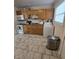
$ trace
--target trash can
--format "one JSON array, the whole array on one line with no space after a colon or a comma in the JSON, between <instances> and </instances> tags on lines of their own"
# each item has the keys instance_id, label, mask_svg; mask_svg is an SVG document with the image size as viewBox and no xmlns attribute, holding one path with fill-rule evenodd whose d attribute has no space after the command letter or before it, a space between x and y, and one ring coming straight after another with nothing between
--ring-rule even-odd
<instances>
[{"instance_id":1,"label":"trash can","mask_svg":"<svg viewBox=\"0 0 79 59\"><path fill-rule=\"evenodd\" d=\"M47 40L48 38L46 48L50 50L58 50L60 43L60 38L57 36L49 36L48 35Z\"/></svg>"}]
</instances>

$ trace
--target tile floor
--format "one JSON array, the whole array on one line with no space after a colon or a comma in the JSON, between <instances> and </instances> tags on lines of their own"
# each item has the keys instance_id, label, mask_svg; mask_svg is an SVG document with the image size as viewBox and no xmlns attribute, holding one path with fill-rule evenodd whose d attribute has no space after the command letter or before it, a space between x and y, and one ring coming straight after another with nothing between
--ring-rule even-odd
<instances>
[{"instance_id":1,"label":"tile floor","mask_svg":"<svg viewBox=\"0 0 79 59\"><path fill-rule=\"evenodd\" d=\"M22 35L17 35L15 36L14 45L14 58L17 59L60 59L59 54L58 56L57 51L52 51L47 49L46 46L47 38L43 37L44 36L34 35L24 34Z\"/></svg>"}]
</instances>

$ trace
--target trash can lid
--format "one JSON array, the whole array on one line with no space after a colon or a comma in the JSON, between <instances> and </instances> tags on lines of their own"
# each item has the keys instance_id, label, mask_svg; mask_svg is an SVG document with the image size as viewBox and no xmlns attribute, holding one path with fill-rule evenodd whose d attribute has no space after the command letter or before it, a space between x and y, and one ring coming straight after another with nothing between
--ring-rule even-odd
<instances>
[{"instance_id":1,"label":"trash can lid","mask_svg":"<svg viewBox=\"0 0 79 59\"><path fill-rule=\"evenodd\" d=\"M50 35L46 38L54 40L58 40L60 38L57 36L50 36Z\"/></svg>"},{"instance_id":2,"label":"trash can lid","mask_svg":"<svg viewBox=\"0 0 79 59\"><path fill-rule=\"evenodd\" d=\"M50 38L54 40L57 38L53 36Z\"/></svg>"}]
</instances>

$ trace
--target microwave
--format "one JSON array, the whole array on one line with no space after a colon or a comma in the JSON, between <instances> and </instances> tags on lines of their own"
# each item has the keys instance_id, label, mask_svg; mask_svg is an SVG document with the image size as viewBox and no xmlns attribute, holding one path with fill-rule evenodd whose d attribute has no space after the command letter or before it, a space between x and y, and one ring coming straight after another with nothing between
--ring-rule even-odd
<instances>
[{"instance_id":1,"label":"microwave","mask_svg":"<svg viewBox=\"0 0 79 59\"><path fill-rule=\"evenodd\" d=\"M24 20L24 16L22 15L17 15L17 20Z\"/></svg>"}]
</instances>

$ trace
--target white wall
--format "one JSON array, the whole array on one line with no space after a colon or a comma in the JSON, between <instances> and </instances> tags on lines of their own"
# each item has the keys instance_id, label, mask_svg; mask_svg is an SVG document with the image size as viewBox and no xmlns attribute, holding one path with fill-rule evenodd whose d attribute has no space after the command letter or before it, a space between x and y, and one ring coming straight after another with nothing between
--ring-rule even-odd
<instances>
[{"instance_id":1,"label":"white wall","mask_svg":"<svg viewBox=\"0 0 79 59\"><path fill-rule=\"evenodd\" d=\"M64 42L65 32L65 19L63 23L63 24L56 22L54 22L55 28L55 30L54 35L59 36L61 40L61 42L59 48L58 53L62 59L65 59L65 45L62 44L66 42ZM57 1L54 5L54 9L55 8L63 2L65 0L61 0Z\"/></svg>"},{"instance_id":2,"label":"white wall","mask_svg":"<svg viewBox=\"0 0 79 59\"><path fill-rule=\"evenodd\" d=\"M14 34L16 34L16 28L17 22L16 19L17 21L16 14L16 7L14 7Z\"/></svg>"},{"instance_id":3,"label":"white wall","mask_svg":"<svg viewBox=\"0 0 79 59\"><path fill-rule=\"evenodd\" d=\"M61 53L61 58L64 59L65 59L65 40L64 40Z\"/></svg>"},{"instance_id":4,"label":"white wall","mask_svg":"<svg viewBox=\"0 0 79 59\"><path fill-rule=\"evenodd\" d=\"M58 54L61 55L62 48L63 44L63 41L65 36L65 32L63 31L65 31L64 24L59 24L61 23L54 22L55 28L55 30L54 35L59 36L61 40L60 46L59 49Z\"/></svg>"}]
</instances>

